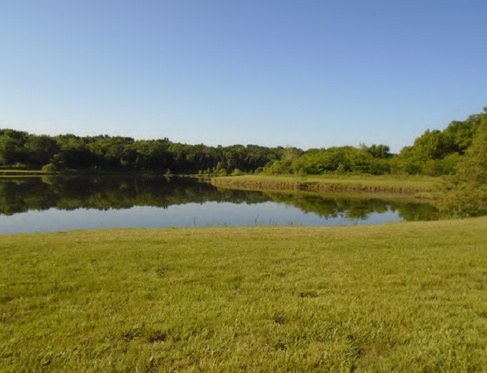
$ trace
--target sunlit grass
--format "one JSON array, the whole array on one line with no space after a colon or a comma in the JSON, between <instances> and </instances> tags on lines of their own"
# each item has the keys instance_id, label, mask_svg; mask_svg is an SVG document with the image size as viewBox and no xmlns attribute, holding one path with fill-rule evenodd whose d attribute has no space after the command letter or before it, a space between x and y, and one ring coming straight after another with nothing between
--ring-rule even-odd
<instances>
[{"instance_id":1,"label":"sunlit grass","mask_svg":"<svg viewBox=\"0 0 487 373\"><path fill-rule=\"evenodd\" d=\"M330 175L312 176L278 175L277 176L257 175L250 175L219 177L213 179L213 183L218 186L237 187L248 189L270 190L293 189L304 189L312 191L360 191L379 192L408 193L429 192L435 189L441 182L441 178L435 177L411 175L384 175L380 176L366 175L342 175L328 174Z\"/></svg>"},{"instance_id":2,"label":"sunlit grass","mask_svg":"<svg viewBox=\"0 0 487 373\"><path fill-rule=\"evenodd\" d=\"M392 224L383 226L330 228L276 227L82 231L67 233L0 236L0 371L20 372L55 371L85 372L252 371L384 371L482 371L487 365L487 218L471 220Z\"/></svg>"}]
</instances>

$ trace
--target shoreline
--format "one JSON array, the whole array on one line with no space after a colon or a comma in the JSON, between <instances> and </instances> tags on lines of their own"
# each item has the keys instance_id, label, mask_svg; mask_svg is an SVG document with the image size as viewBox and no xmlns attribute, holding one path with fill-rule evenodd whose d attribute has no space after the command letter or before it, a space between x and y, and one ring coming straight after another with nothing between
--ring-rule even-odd
<instances>
[{"instance_id":1,"label":"shoreline","mask_svg":"<svg viewBox=\"0 0 487 373\"><path fill-rule=\"evenodd\" d=\"M422 198L433 199L431 194L435 188L435 184L441 180L434 178L409 178L405 179L390 177L354 176L311 177L281 176L276 177L272 176L247 176L225 177L218 177L210 179L213 186L225 188L248 190L273 191L291 191L296 192L300 191L324 193L340 193L347 192L356 193L397 194L414 196L418 198Z\"/></svg>"}]
</instances>

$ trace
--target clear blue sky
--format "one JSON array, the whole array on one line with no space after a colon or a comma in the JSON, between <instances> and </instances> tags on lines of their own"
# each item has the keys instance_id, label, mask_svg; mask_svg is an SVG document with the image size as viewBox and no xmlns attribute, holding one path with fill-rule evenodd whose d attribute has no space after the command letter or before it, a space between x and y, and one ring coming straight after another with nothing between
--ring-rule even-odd
<instances>
[{"instance_id":1,"label":"clear blue sky","mask_svg":"<svg viewBox=\"0 0 487 373\"><path fill-rule=\"evenodd\" d=\"M0 5L0 128L12 128L38 134L121 135L144 139L168 137L172 141L213 145L248 144L294 146L304 148L381 143L389 145L396 152L413 141L427 129L443 129L453 120L462 120L487 106L487 0L315 0L1 0Z\"/></svg>"}]
</instances>

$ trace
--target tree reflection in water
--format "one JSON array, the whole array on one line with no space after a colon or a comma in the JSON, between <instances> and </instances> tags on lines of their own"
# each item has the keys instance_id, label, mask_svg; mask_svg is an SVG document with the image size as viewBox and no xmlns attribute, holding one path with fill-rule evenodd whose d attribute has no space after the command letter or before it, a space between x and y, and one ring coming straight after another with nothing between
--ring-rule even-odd
<instances>
[{"instance_id":1,"label":"tree reflection in water","mask_svg":"<svg viewBox=\"0 0 487 373\"><path fill-rule=\"evenodd\" d=\"M143 177L109 176L98 176L96 177L76 177L8 178L0 179L0 215L11 215L32 210L40 211L54 208L60 210L74 210L79 208L105 210L112 209L127 209L137 206L150 206L164 208L192 203L223 202L238 204L258 204L266 202L273 202L298 208L304 213L313 213L325 219L340 217L353 220L365 220L372 214L395 212L404 220L434 220L439 218L438 210L432 205L404 199L385 199L375 196L359 195L361 196L330 194L324 195L305 193L289 193L246 191L217 188L207 182L189 178L174 178L170 180L163 177L147 176Z\"/></svg>"}]
</instances>

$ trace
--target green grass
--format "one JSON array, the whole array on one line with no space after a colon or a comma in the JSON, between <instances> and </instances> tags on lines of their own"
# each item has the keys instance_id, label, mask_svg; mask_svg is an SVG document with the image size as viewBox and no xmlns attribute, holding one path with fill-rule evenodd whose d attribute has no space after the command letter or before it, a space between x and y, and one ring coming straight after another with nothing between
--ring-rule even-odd
<instances>
[{"instance_id":1,"label":"green grass","mask_svg":"<svg viewBox=\"0 0 487 373\"><path fill-rule=\"evenodd\" d=\"M420 192L432 192L441 181L441 178L424 176L405 175L385 175L381 176L365 175L336 175L306 176L284 175L277 176L255 175L244 175L240 176L218 177L213 179L214 185L235 188L239 188L265 190L299 189L313 191L359 191L376 192L407 193L412 194Z\"/></svg>"},{"instance_id":2,"label":"green grass","mask_svg":"<svg viewBox=\"0 0 487 373\"><path fill-rule=\"evenodd\" d=\"M14 169L0 169L0 178L3 177L11 177L28 176L32 176L44 175L49 174L40 170L34 170Z\"/></svg>"},{"instance_id":3,"label":"green grass","mask_svg":"<svg viewBox=\"0 0 487 373\"><path fill-rule=\"evenodd\" d=\"M380 372L400 371L447 372L479 372L487 370L487 217L467 220L393 224L381 226L326 228L278 227L81 231L67 233L0 236L0 372L159 372L182 371L226 372L247 371L272 372L288 371L311 372L335 371Z\"/></svg>"}]
</instances>

